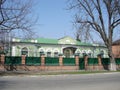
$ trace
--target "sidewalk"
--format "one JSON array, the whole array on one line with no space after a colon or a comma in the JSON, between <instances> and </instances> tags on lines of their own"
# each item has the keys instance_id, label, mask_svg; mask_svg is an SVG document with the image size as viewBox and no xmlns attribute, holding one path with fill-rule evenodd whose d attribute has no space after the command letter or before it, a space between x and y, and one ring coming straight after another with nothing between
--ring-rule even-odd
<instances>
[{"instance_id":1,"label":"sidewalk","mask_svg":"<svg viewBox=\"0 0 120 90\"><path fill-rule=\"evenodd\" d=\"M113 72L109 71L86 71L76 70L72 71L74 70L65 71L67 70L63 70L61 71L33 71L35 72L31 71L0 71L0 76L24 76L28 75L26 76L31 75L38 75L36 76L43 75L59 75L72 74L94 74L101 73L102 75L102 73L106 74L109 73L107 74L119 72L120 74L120 71Z\"/></svg>"}]
</instances>

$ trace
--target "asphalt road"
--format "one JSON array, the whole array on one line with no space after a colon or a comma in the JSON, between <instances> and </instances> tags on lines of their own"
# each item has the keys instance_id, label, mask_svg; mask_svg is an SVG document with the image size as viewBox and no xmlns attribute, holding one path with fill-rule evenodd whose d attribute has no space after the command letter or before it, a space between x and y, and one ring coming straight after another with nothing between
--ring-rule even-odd
<instances>
[{"instance_id":1,"label":"asphalt road","mask_svg":"<svg viewBox=\"0 0 120 90\"><path fill-rule=\"evenodd\" d=\"M53 76L55 75L49 76L51 75L47 76L30 76L32 77L26 76L12 76L0 77L0 90L120 90L120 73L112 73L110 74L97 74L81 75L57 75Z\"/></svg>"}]
</instances>

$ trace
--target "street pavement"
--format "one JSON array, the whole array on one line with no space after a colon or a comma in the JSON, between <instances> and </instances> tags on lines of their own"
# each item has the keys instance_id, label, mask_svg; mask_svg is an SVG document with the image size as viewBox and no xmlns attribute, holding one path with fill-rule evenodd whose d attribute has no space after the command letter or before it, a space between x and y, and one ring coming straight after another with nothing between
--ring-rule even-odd
<instances>
[{"instance_id":1,"label":"street pavement","mask_svg":"<svg viewBox=\"0 0 120 90\"><path fill-rule=\"evenodd\" d=\"M101 73L103 74L89 74L83 75L79 74L75 75L49 75L33 76L1 76L0 79L0 90L120 90L120 73L103 73L105 74Z\"/></svg>"}]
</instances>

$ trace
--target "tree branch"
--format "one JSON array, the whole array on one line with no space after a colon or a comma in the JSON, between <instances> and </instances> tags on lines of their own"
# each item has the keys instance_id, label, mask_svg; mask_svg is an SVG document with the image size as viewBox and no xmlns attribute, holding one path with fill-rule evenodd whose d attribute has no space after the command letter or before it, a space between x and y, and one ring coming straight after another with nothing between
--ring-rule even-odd
<instances>
[{"instance_id":1,"label":"tree branch","mask_svg":"<svg viewBox=\"0 0 120 90\"><path fill-rule=\"evenodd\" d=\"M113 27L114 28L118 25L120 24L120 19L119 19L115 21L110 25Z\"/></svg>"}]
</instances>

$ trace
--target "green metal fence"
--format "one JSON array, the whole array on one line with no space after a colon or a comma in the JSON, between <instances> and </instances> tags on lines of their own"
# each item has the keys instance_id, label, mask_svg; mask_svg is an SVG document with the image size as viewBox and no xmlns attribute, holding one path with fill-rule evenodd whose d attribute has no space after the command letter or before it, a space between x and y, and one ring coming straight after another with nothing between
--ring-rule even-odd
<instances>
[{"instance_id":1,"label":"green metal fence","mask_svg":"<svg viewBox=\"0 0 120 90\"><path fill-rule=\"evenodd\" d=\"M45 60L45 65L52 66L58 66L59 64L59 58L46 57Z\"/></svg>"},{"instance_id":2,"label":"green metal fence","mask_svg":"<svg viewBox=\"0 0 120 90\"><path fill-rule=\"evenodd\" d=\"M7 65L21 65L22 61L21 57L19 56L5 56L5 60L4 64ZM41 57L26 57L25 62L26 65L41 65ZM59 58L49 57L45 57L45 65L48 66L46 65L51 66L55 66L53 65L59 66ZM76 65L75 62L75 58L63 58L63 65L68 66L75 66ZM88 65L98 65L98 58L88 58ZM110 59L108 58L103 58L101 59L102 65L109 65L110 63ZM84 69L84 58L79 58L79 65L80 69ZM120 58L115 58L116 64L119 65L120 63Z\"/></svg>"},{"instance_id":3,"label":"green metal fence","mask_svg":"<svg viewBox=\"0 0 120 90\"><path fill-rule=\"evenodd\" d=\"M75 58L63 58L63 65L68 66L75 66Z\"/></svg>"},{"instance_id":4,"label":"green metal fence","mask_svg":"<svg viewBox=\"0 0 120 90\"><path fill-rule=\"evenodd\" d=\"M110 63L110 59L108 58L102 58L101 61L103 65L109 65Z\"/></svg>"},{"instance_id":5,"label":"green metal fence","mask_svg":"<svg viewBox=\"0 0 120 90\"><path fill-rule=\"evenodd\" d=\"M39 57L26 57L25 63L27 64L25 65L41 65L41 58Z\"/></svg>"},{"instance_id":6,"label":"green metal fence","mask_svg":"<svg viewBox=\"0 0 120 90\"><path fill-rule=\"evenodd\" d=\"M5 56L5 60L4 64L7 65L20 65L22 60L21 61L21 57L17 56Z\"/></svg>"},{"instance_id":7,"label":"green metal fence","mask_svg":"<svg viewBox=\"0 0 120 90\"><path fill-rule=\"evenodd\" d=\"M105 65L109 65L110 63L110 59L108 58L102 58L102 64ZM120 58L115 58L115 61L118 66L120 63Z\"/></svg>"},{"instance_id":8,"label":"green metal fence","mask_svg":"<svg viewBox=\"0 0 120 90\"><path fill-rule=\"evenodd\" d=\"M88 58L88 65L98 65L98 58Z\"/></svg>"},{"instance_id":9,"label":"green metal fence","mask_svg":"<svg viewBox=\"0 0 120 90\"><path fill-rule=\"evenodd\" d=\"M119 65L120 65L120 58L115 58L116 64Z\"/></svg>"}]
</instances>

